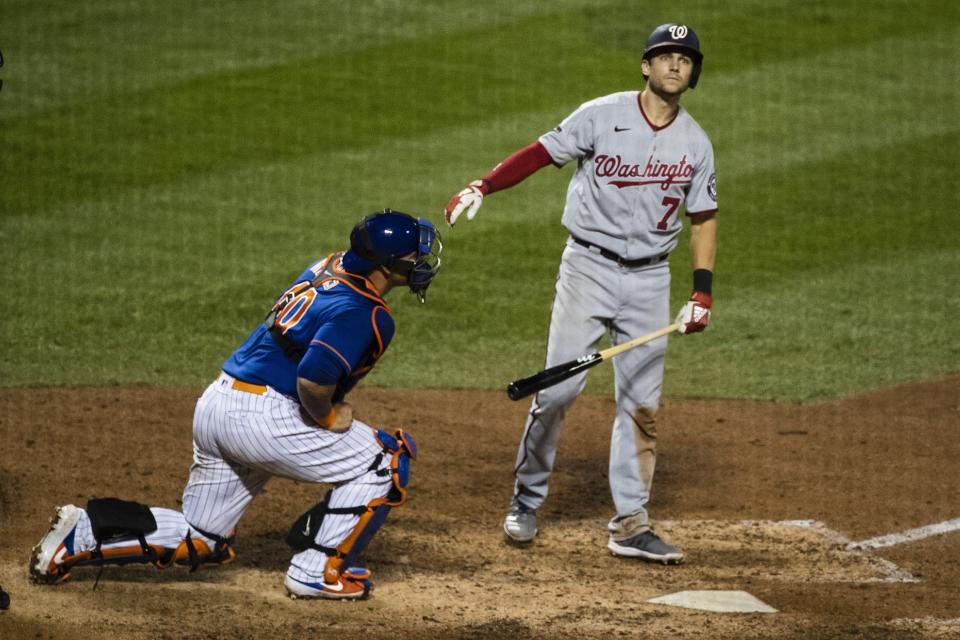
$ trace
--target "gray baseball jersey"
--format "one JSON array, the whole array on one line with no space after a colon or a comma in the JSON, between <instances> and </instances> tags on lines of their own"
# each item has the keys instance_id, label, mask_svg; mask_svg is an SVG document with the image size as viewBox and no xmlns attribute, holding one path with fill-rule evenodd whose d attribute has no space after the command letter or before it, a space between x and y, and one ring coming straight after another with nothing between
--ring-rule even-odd
<instances>
[{"instance_id":1,"label":"gray baseball jersey","mask_svg":"<svg viewBox=\"0 0 960 640\"><path fill-rule=\"evenodd\" d=\"M669 253L675 246L683 225L679 217L680 204L685 204L688 216L717 210L716 181L713 150L708 136L682 106L672 123L658 127L649 122L640 105L638 91L624 91L584 103L557 127L538 139L557 165L563 165L574 159L578 160L577 169L569 185L562 223L576 237L614 252L627 259L640 259Z\"/></svg>"},{"instance_id":2,"label":"gray baseball jersey","mask_svg":"<svg viewBox=\"0 0 960 640\"><path fill-rule=\"evenodd\" d=\"M562 223L580 243L569 240L562 256L551 317L545 366L549 368L595 351L605 332L615 345L666 326L669 321L670 268L665 256L675 247L683 225L679 215L683 204L689 217L717 210L713 149L706 134L682 107L672 122L659 128L648 121L639 102L639 91L615 93L586 103L539 140L558 166L576 158L579 163L569 185ZM661 391L667 341L665 336L622 354L613 360L617 409L611 437L609 481L616 514L607 526L613 539L622 542L649 527L647 510L656 456L656 415ZM545 501L566 411L586 385L586 372L534 395L517 455L514 499L529 509L538 509ZM609 255L610 251L627 260L643 262L625 265Z\"/></svg>"}]
</instances>

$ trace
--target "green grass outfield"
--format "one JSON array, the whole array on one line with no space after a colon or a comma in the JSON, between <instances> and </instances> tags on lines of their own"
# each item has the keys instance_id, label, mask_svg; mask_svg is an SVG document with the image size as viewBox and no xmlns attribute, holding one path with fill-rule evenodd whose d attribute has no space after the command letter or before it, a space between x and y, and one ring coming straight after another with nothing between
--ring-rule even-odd
<instances>
[{"instance_id":1,"label":"green grass outfield","mask_svg":"<svg viewBox=\"0 0 960 640\"><path fill-rule=\"evenodd\" d=\"M0 96L0 384L203 384L264 314L274 298L310 260L343 246L350 228L365 213L388 206L442 222L441 209L451 194L554 125L584 100L640 86L639 55L649 30L668 19L691 23L700 34L706 59L700 86L683 101L712 137L717 155L721 220L714 321L703 335L671 338L665 394L676 396L763 398L790 401L824 398L960 370L960 252L958 170L960 166L960 5L950 0L777 2L773 0L658 2L580 0L283 2L174 2L5 0L0 9L0 46L5 58ZM423 307L402 290L390 295L399 329L393 347L365 384L398 387L496 388L541 368L554 279L565 233L558 220L572 167L544 170L516 188L490 197L477 218L445 233L444 266ZM686 233L672 260L675 309L690 291ZM592 372L590 392L610 393L610 366Z\"/></svg>"}]
</instances>

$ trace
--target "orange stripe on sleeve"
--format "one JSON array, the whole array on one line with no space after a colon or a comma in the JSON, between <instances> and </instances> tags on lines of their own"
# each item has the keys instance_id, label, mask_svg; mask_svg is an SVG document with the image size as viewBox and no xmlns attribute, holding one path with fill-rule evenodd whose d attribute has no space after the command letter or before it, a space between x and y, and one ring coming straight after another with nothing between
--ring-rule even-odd
<instances>
[{"instance_id":1,"label":"orange stripe on sleeve","mask_svg":"<svg viewBox=\"0 0 960 640\"><path fill-rule=\"evenodd\" d=\"M352 372L353 367L337 350L328 344L322 341L315 339L311 341L311 345L313 344L317 344L325 347L334 353L344 363L346 367L348 372Z\"/></svg>"},{"instance_id":2,"label":"orange stripe on sleeve","mask_svg":"<svg viewBox=\"0 0 960 640\"><path fill-rule=\"evenodd\" d=\"M384 352L384 343L377 324L376 317L377 311L381 308L375 305L371 313L371 322L374 334L378 344L377 352L373 356L378 359Z\"/></svg>"}]
</instances>

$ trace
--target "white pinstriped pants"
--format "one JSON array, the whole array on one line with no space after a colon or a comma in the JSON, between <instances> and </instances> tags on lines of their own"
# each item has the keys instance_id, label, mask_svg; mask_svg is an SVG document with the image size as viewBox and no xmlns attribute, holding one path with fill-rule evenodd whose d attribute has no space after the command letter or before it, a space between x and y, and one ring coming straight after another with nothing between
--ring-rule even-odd
<instances>
[{"instance_id":1,"label":"white pinstriped pants","mask_svg":"<svg viewBox=\"0 0 960 640\"><path fill-rule=\"evenodd\" d=\"M226 536L233 530L252 500L274 475L304 482L334 484L329 507L354 507L364 505L388 493L392 482L389 475L380 476L368 470L381 449L371 427L358 420L345 433L336 433L305 424L300 416L300 404L268 387L266 394L258 395L232 388L233 378L224 372L206 390L196 404L193 427L194 460L183 496L183 512L152 507L159 529L146 537L147 542L168 548L176 547L194 526L215 535ZM321 582L327 558L321 551L309 549L293 556L288 574L295 579L306 582ZM349 514L327 514L315 541L321 546L336 547L356 526L360 516ZM77 552L96 546L85 513L78 526L76 538ZM379 467L389 466L389 456L385 456ZM291 514L291 524L299 514Z\"/></svg>"}]
</instances>

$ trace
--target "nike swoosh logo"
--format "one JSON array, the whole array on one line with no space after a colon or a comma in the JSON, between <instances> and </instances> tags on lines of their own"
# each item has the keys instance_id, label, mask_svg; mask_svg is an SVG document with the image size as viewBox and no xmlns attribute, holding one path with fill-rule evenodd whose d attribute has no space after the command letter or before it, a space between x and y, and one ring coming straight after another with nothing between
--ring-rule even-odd
<instances>
[{"instance_id":1,"label":"nike swoosh logo","mask_svg":"<svg viewBox=\"0 0 960 640\"><path fill-rule=\"evenodd\" d=\"M339 581L335 584L324 582L322 583L325 590L337 592L342 591L344 587L341 581Z\"/></svg>"},{"instance_id":2,"label":"nike swoosh logo","mask_svg":"<svg viewBox=\"0 0 960 640\"><path fill-rule=\"evenodd\" d=\"M619 126L615 126L614 129L615 132L621 132L630 130L630 128L620 128Z\"/></svg>"},{"instance_id":3,"label":"nike swoosh logo","mask_svg":"<svg viewBox=\"0 0 960 640\"><path fill-rule=\"evenodd\" d=\"M312 515L308 515L308 519L307 519L305 527L303 531L304 536L305 535L309 535L310 533L310 522Z\"/></svg>"}]
</instances>

